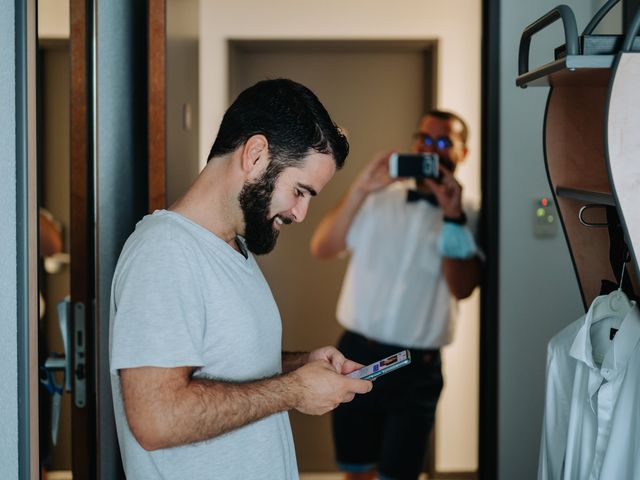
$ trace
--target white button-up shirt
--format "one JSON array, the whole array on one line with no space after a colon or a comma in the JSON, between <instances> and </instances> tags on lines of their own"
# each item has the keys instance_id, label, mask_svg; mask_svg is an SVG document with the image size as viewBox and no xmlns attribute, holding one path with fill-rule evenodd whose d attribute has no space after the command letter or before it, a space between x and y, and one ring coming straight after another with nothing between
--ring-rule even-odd
<instances>
[{"instance_id":1,"label":"white button-up shirt","mask_svg":"<svg viewBox=\"0 0 640 480\"><path fill-rule=\"evenodd\" d=\"M605 318L593 324L593 308L584 316L564 329L551 340L548 347L546 397L538 476L538 480L607 480L640 479L640 313L635 305L621 322L613 318ZM609 339L611 327L619 327L613 341Z\"/></svg>"},{"instance_id":2,"label":"white button-up shirt","mask_svg":"<svg viewBox=\"0 0 640 480\"><path fill-rule=\"evenodd\" d=\"M395 183L383 190L369 195L353 220L346 239L351 256L338 303L337 316L339 323L347 329L380 342L412 348L441 348L452 341L457 313L457 303L451 295L443 273L442 260L437 244L443 222L441 209L424 201L407 203L407 190L412 185L410 181ZM477 224L477 212L470 203L465 202L465 209L468 215L470 229L474 232Z\"/></svg>"}]
</instances>

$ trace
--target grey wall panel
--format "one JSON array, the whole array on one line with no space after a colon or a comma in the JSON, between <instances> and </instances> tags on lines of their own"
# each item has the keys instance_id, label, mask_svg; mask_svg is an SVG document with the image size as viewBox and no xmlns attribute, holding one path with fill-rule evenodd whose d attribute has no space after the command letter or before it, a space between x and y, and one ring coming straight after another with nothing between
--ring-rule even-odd
<instances>
[{"instance_id":1,"label":"grey wall panel","mask_svg":"<svg viewBox=\"0 0 640 480\"><path fill-rule=\"evenodd\" d=\"M146 2L123 0L98 1L97 52L97 169L97 205L98 315L99 319L98 340L99 443L100 447L99 473L102 480L121 478L119 453L114 422L108 362L109 304L111 280L119 253L126 239L147 209L146 116Z\"/></svg>"},{"instance_id":2,"label":"grey wall panel","mask_svg":"<svg viewBox=\"0 0 640 480\"><path fill-rule=\"evenodd\" d=\"M0 471L4 478L18 478L19 473L18 458L18 418L17 349L17 305L18 299L17 282L16 199L16 132L15 33L15 0L0 0L0 9L3 13L0 18L0 95L0 173L0 313L0 363L1 367L0 372L0 426Z\"/></svg>"},{"instance_id":3,"label":"grey wall panel","mask_svg":"<svg viewBox=\"0 0 640 480\"><path fill-rule=\"evenodd\" d=\"M523 28L560 3L567 3L575 12L580 32L593 14L593 3L576 0L561 2L555 0L525 1L501 1L500 130L500 244L499 317L498 476L503 480L536 478L538 454L542 419L546 354L546 344L553 335L583 313L580 296L565 240L559 227L556 238L536 239L532 233L533 200L537 196L550 194L543 160L543 118L548 88L528 88L524 90L515 87L518 44ZM531 67L552 60L553 48L563 43L561 23L557 23L541 34L533 37Z\"/></svg>"}]
</instances>

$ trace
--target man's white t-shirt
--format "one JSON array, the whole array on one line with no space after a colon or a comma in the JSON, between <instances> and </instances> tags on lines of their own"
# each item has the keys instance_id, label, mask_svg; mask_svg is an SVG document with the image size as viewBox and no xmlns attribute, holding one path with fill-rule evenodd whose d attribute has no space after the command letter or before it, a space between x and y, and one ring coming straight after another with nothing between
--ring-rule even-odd
<instances>
[{"instance_id":1,"label":"man's white t-shirt","mask_svg":"<svg viewBox=\"0 0 640 480\"><path fill-rule=\"evenodd\" d=\"M441 209L425 201L406 203L408 182L397 182L381 191L370 194L356 215L347 235L347 246L352 256L344 279L337 310L338 321L345 328L380 342L412 348L439 348L450 343L454 333L457 304L451 295L442 270L442 258L438 251L437 244L443 222ZM474 230L477 220L476 211L466 205L470 229Z\"/></svg>"},{"instance_id":2,"label":"man's white t-shirt","mask_svg":"<svg viewBox=\"0 0 640 480\"><path fill-rule=\"evenodd\" d=\"M210 440L183 446L147 452L137 442L128 426L123 406L118 370L142 366L171 367L191 366L196 368L194 376L232 382L243 382L272 376L281 372L281 322L279 312L268 285L252 255L246 258L208 230L174 212L158 211L142 219L126 243L119 259L112 284L111 303L110 367L117 431L126 475L129 480L148 479L297 479L298 473L289 419L286 412L272 415Z\"/></svg>"}]
</instances>

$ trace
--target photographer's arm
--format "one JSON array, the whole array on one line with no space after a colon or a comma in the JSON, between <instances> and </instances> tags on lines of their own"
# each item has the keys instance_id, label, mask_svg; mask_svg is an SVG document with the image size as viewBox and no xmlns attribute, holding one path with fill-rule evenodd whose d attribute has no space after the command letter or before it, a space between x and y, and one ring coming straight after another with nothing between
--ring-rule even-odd
<instances>
[{"instance_id":1,"label":"photographer's arm","mask_svg":"<svg viewBox=\"0 0 640 480\"><path fill-rule=\"evenodd\" d=\"M312 255L319 258L332 258L347 249L346 238L352 222L365 200L368 194L374 191L379 190L389 185L392 181L388 174L388 163L391 152L378 153L359 175L353 183L347 193L341 200L323 219L315 230L310 247Z\"/></svg>"},{"instance_id":2,"label":"photographer's arm","mask_svg":"<svg viewBox=\"0 0 640 480\"><path fill-rule=\"evenodd\" d=\"M481 274L481 260L475 256L469 259L443 258L443 272L451 294L458 300L469 297L475 288L480 284ZM437 198L445 218L457 218L464 217L462 206L462 187L450 170L440 167L441 178L439 183L429 179L424 181L431 189Z\"/></svg>"},{"instance_id":3,"label":"photographer's arm","mask_svg":"<svg viewBox=\"0 0 640 480\"><path fill-rule=\"evenodd\" d=\"M456 299L460 300L469 297L475 288L480 284L481 274L481 262L477 256L470 259L453 259L444 257L443 262L443 269L445 278L451 293Z\"/></svg>"},{"instance_id":4,"label":"photographer's arm","mask_svg":"<svg viewBox=\"0 0 640 480\"><path fill-rule=\"evenodd\" d=\"M314 257L325 259L332 258L347 249L346 240L349 229L354 218L366 198L367 193L353 185L347 193L340 201L322 220L316 229L311 241L311 253Z\"/></svg>"}]
</instances>

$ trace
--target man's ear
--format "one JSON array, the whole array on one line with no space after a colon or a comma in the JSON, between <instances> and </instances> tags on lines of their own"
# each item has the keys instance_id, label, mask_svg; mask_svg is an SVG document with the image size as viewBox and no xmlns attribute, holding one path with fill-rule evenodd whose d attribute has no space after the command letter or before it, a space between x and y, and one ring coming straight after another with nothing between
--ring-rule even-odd
<instances>
[{"instance_id":1,"label":"man's ear","mask_svg":"<svg viewBox=\"0 0 640 480\"><path fill-rule=\"evenodd\" d=\"M257 134L249 137L242 147L241 154L241 164L243 171L249 173L256 169L259 171L266 167L266 163L268 160L268 142L265 136L261 134Z\"/></svg>"}]
</instances>

